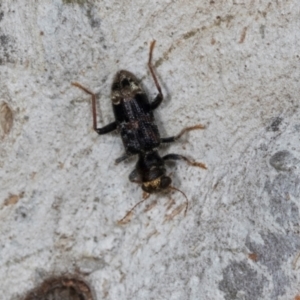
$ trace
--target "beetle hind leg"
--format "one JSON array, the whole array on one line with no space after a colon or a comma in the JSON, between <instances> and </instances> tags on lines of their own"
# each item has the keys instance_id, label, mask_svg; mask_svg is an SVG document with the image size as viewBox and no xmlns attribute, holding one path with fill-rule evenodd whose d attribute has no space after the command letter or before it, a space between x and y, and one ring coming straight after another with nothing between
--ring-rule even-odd
<instances>
[{"instance_id":1,"label":"beetle hind leg","mask_svg":"<svg viewBox=\"0 0 300 300\"><path fill-rule=\"evenodd\" d=\"M153 50L155 46L156 41L154 40L153 40L150 45L149 57L148 64L149 69L153 79L156 87L158 91L158 94L154 100L151 104L151 110L153 110L157 108L161 103L163 100L163 96L160 84L159 83L153 68L152 63L152 58Z\"/></svg>"},{"instance_id":2,"label":"beetle hind leg","mask_svg":"<svg viewBox=\"0 0 300 300\"><path fill-rule=\"evenodd\" d=\"M101 128L94 128L95 131L100 135L102 135L113 131L117 129L117 124L115 121Z\"/></svg>"},{"instance_id":3,"label":"beetle hind leg","mask_svg":"<svg viewBox=\"0 0 300 300\"><path fill-rule=\"evenodd\" d=\"M117 124L115 121L101 128L97 128L97 121L96 102L96 94L95 94L77 82L72 82L71 84L79 88L88 94L91 95L92 99L92 107L93 125L93 129L100 135L108 133L114 131L116 128L117 130Z\"/></svg>"}]
</instances>

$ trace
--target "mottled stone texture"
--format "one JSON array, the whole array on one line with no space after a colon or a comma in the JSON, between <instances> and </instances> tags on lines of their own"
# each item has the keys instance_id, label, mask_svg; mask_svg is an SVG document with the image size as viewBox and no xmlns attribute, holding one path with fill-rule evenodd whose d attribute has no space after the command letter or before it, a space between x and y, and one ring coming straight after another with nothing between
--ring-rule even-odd
<instances>
[{"instance_id":1,"label":"mottled stone texture","mask_svg":"<svg viewBox=\"0 0 300 300\"><path fill-rule=\"evenodd\" d=\"M50 278L59 278L65 274L84 280L90 287L95 299L196 299L295 300L300 298L300 240L299 236L300 156L299 64L300 58L299 1L124 1L43 1L2 0L0 4L0 219L0 298L4 300L19 300ZM176 143L160 149L161 153L180 153L207 164L208 170L188 166L183 162L167 165L175 186L186 193L190 204L186 218L181 210L186 199L178 192L152 196L137 208L127 224L122 226L117 223L133 205L143 198L139 185L128 182L128 176L134 167L135 157L115 167L114 160L123 154L123 146L117 134L98 136L92 129L90 96L70 85L75 80L98 94L99 127L114 120L110 100L110 86L116 70L125 69L137 75L151 100L158 92L147 68L149 45L153 38L157 40L153 61L165 98L155 115L163 137L177 134L184 127L201 123L207 126L205 130L191 132Z\"/></svg>"}]
</instances>

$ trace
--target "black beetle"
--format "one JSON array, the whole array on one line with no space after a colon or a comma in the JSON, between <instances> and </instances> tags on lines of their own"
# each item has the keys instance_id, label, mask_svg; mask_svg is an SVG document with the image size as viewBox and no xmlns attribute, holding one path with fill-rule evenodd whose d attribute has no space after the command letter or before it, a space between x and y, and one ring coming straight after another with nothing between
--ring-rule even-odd
<instances>
[{"instance_id":1,"label":"black beetle","mask_svg":"<svg viewBox=\"0 0 300 300\"><path fill-rule=\"evenodd\" d=\"M116 164L134 155L138 155L138 160L134 170L130 173L129 178L131 182L141 184L143 191L149 194L165 190L169 188L180 192L186 197L186 213L188 205L187 197L184 193L171 185L172 179L166 175L165 161L170 160L184 160L190 165L199 167L206 169L205 164L192 161L186 157L178 154L168 154L162 157L159 154L157 150L161 143L168 143L173 142L180 138L185 132L198 129L203 129L206 127L201 124L184 128L178 135L166 138L161 138L154 118L153 111L160 105L163 100L163 95L152 65L152 55L155 44L155 39L150 46L148 66L156 86L158 93L154 101L149 102L148 98L135 75L125 70L121 70L115 75L111 89L111 95L112 105L115 117L115 121L101 128L97 128L96 103L96 95L77 82L71 84L81 89L92 96L93 129L100 135L105 134L113 131L118 130L121 136L125 149L125 154L115 160ZM144 201L145 199L135 205L126 215L121 221L126 218L131 211L140 203Z\"/></svg>"}]
</instances>

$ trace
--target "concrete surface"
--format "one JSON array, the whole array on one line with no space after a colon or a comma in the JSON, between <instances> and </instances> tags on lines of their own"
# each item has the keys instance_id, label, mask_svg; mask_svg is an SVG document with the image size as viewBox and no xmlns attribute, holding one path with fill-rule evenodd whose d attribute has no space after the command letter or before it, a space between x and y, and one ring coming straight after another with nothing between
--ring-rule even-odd
<instances>
[{"instance_id":1,"label":"concrete surface","mask_svg":"<svg viewBox=\"0 0 300 300\"><path fill-rule=\"evenodd\" d=\"M3 300L23 299L28 292L49 277L73 272L89 283L96 299L250 299L300 300L300 240L299 231L300 163L299 76L300 48L300 1L130 1L17 1L2 0L0 6L0 181L0 295ZM152 196L138 207L127 224L121 225L117 223L133 205L142 199L141 187L129 182L128 177L135 164L135 158L115 167L114 160L122 154L123 146L117 134L98 136L92 129L90 97L69 83L76 80L98 94L99 127L113 120L110 99L110 87L115 71L126 68L140 78L150 98L154 98L157 92L147 68L149 45L153 38L157 40L154 56L155 67L166 99L155 114L163 136L177 134L183 127L200 123L207 126L207 130L191 132L177 143L161 148L161 153L181 153L207 164L207 171L189 166L182 162L168 166L175 185L187 194L190 206L186 218L183 214L184 197L179 193Z\"/></svg>"}]
</instances>

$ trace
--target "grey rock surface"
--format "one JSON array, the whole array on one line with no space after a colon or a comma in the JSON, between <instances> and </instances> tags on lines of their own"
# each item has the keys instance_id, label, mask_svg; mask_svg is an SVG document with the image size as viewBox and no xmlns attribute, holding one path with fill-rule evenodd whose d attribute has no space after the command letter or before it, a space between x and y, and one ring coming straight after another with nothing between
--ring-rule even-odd
<instances>
[{"instance_id":1,"label":"grey rock surface","mask_svg":"<svg viewBox=\"0 0 300 300\"><path fill-rule=\"evenodd\" d=\"M0 294L3 300L19 300L49 277L75 273L91 286L95 299L218 299L273 300L300 299L300 240L299 231L300 171L299 64L300 58L299 1L130 1L20 1L1 0L0 7ZM98 94L99 126L113 121L110 99L110 88L114 74L120 69L127 69L139 77L151 100L158 94L147 67L149 44L153 39L157 40L153 60L166 99L155 113L162 137L177 134L183 127L201 123L207 126L205 130L191 132L176 143L161 148L161 153L180 153L207 164L208 170L191 167L182 162L168 166L174 185L186 193L189 200L187 216L183 215L184 197L179 193L152 196L137 208L127 224L122 225L117 223L133 205L142 199L142 192L139 186L129 182L128 177L135 164L135 158L115 167L114 160L122 154L123 146L118 134L98 136L92 129L90 96L69 84L76 80Z\"/></svg>"}]
</instances>

